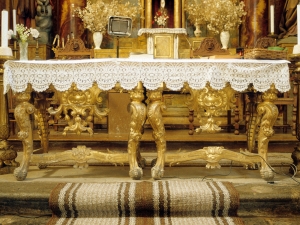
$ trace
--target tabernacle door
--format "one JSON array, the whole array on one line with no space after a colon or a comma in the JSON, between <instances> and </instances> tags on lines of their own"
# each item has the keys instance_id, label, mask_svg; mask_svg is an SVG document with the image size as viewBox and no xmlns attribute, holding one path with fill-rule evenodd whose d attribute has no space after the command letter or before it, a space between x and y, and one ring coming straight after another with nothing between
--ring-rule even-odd
<instances>
[{"instance_id":1,"label":"tabernacle door","mask_svg":"<svg viewBox=\"0 0 300 225\"><path fill-rule=\"evenodd\" d=\"M154 58L164 59L167 58L173 59L174 57L174 34L154 34L153 37L154 41L154 45L153 50L154 48Z\"/></svg>"}]
</instances>

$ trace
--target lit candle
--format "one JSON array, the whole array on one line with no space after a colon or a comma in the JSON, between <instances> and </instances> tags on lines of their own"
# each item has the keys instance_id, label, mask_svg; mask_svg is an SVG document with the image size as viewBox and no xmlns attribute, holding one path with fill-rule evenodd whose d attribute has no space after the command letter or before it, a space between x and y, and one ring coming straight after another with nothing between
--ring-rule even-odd
<instances>
[{"instance_id":1,"label":"lit candle","mask_svg":"<svg viewBox=\"0 0 300 225\"><path fill-rule=\"evenodd\" d=\"M6 10L2 10L2 15L1 19L2 17L1 26L1 47L8 47L8 11Z\"/></svg>"},{"instance_id":2,"label":"lit candle","mask_svg":"<svg viewBox=\"0 0 300 225\"><path fill-rule=\"evenodd\" d=\"M15 36L16 34L16 11L17 10L13 9L13 32Z\"/></svg>"},{"instance_id":3,"label":"lit candle","mask_svg":"<svg viewBox=\"0 0 300 225\"><path fill-rule=\"evenodd\" d=\"M275 21L274 16L274 5L271 5L270 8L270 17L271 23L270 30L271 34L274 34L274 19Z\"/></svg>"},{"instance_id":4,"label":"lit candle","mask_svg":"<svg viewBox=\"0 0 300 225\"><path fill-rule=\"evenodd\" d=\"M297 7L297 31L298 29L297 34L298 32L297 36L297 41L299 46L300 44L300 4L298 4Z\"/></svg>"}]
</instances>

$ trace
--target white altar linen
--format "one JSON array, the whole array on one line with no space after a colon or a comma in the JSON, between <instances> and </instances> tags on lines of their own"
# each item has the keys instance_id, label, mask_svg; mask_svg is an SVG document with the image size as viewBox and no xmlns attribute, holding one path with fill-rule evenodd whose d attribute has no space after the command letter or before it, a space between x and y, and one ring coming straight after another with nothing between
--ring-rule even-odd
<instances>
[{"instance_id":1,"label":"white altar linen","mask_svg":"<svg viewBox=\"0 0 300 225\"><path fill-rule=\"evenodd\" d=\"M288 65L289 61L283 60L262 60L240 59L182 59L178 60L170 59L115 59L107 58L105 59L61 60L31 61L6 61L4 65L4 94L11 88L15 92L21 92L26 90L28 84L31 84L33 89L38 92L45 91L51 84L59 91L65 91L70 88L72 83L75 83L80 90L85 90L91 88L94 82L103 90L111 90L118 81L125 90L132 90L140 80L146 89L151 90L159 88L164 82L169 90L180 90L186 81L192 89L203 89L208 81L213 89L219 90L223 88L228 81L234 90L241 92L247 89L249 84L253 84L257 91L263 92L270 88L270 84L274 83L278 91L285 92L290 89L290 78Z\"/></svg>"},{"instance_id":2,"label":"white altar linen","mask_svg":"<svg viewBox=\"0 0 300 225\"><path fill-rule=\"evenodd\" d=\"M138 36L141 36L143 34L157 34L161 33L178 34L185 34L186 36L187 32L185 28L140 28L138 32Z\"/></svg>"}]
</instances>

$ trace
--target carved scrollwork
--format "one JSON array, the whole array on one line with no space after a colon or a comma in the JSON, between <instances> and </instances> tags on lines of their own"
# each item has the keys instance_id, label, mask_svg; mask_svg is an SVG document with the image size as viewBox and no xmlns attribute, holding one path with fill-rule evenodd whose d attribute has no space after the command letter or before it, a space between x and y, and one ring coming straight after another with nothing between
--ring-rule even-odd
<instances>
[{"instance_id":1,"label":"carved scrollwork","mask_svg":"<svg viewBox=\"0 0 300 225\"><path fill-rule=\"evenodd\" d=\"M131 101L130 106L131 119L130 122L130 130L128 144L128 156L130 168L129 174L131 178L136 179L140 179L143 175L143 169L138 165L142 165L142 158L140 154L140 140L142 136L143 130L143 126L145 122L146 118L146 107L144 103L141 102L144 100L144 92L143 87L141 82L139 82L136 88L129 92Z\"/></svg>"},{"instance_id":2,"label":"carved scrollwork","mask_svg":"<svg viewBox=\"0 0 300 225\"><path fill-rule=\"evenodd\" d=\"M34 106L28 102L30 98L30 94L31 90L30 91L28 87L27 91L19 93L16 94L16 99L19 103L15 109L14 113L16 121L18 125L20 130L18 133L18 138L21 139L23 146L23 159L20 166L14 170L14 175L16 179L21 181L25 179L27 175L29 164L30 159L33 151L33 147L32 130L30 118L30 114L33 114L36 110Z\"/></svg>"},{"instance_id":3,"label":"carved scrollwork","mask_svg":"<svg viewBox=\"0 0 300 225\"><path fill-rule=\"evenodd\" d=\"M219 116L222 111L228 110L236 108L236 100L235 91L231 87L228 82L225 87L220 90L216 90L212 88L208 82L203 90L194 90L190 88L185 84L184 88L184 92L189 92L190 96L186 104L189 108L197 113L197 117L201 126L194 131L199 132L215 133L221 131L221 128L219 127L220 123L219 121L215 121L214 116ZM202 119L201 112L209 119L203 122L203 117Z\"/></svg>"},{"instance_id":4,"label":"carved scrollwork","mask_svg":"<svg viewBox=\"0 0 300 225\"><path fill-rule=\"evenodd\" d=\"M221 167L219 163L218 163L221 158L220 158L224 150L224 147L217 147L211 146L209 147L205 147L204 150L207 156L207 163L206 168L219 168Z\"/></svg>"},{"instance_id":5,"label":"carved scrollwork","mask_svg":"<svg viewBox=\"0 0 300 225\"><path fill-rule=\"evenodd\" d=\"M165 129L162 117L162 113L165 109L166 111L166 106L162 101L162 88L152 91L148 91L147 94L150 103L147 110L148 121L153 129L153 133L152 135L155 141L157 150L157 158L156 163L154 167L152 167L151 172L152 178L156 179L160 179L163 177L164 173L164 167L165 161L164 154L165 156L166 146Z\"/></svg>"},{"instance_id":6,"label":"carved scrollwork","mask_svg":"<svg viewBox=\"0 0 300 225\"><path fill-rule=\"evenodd\" d=\"M264 92L262 96L263 102L259 103L257 107L257 119L256 123L260 125L258 136L258 153L262 158L261 168L260 172L262 177L266 180L273 180L274 176L272 169L267 164L267 160L268 146L269 140L274 134L273 126L275 123L278 116L278 110L277 106L273 102L277 99L277 95L278 91L276 89L273 83L270 88L265 92Z\"/></svg>"},{"instance_id":7,"label":"carved scrollwork","mask_svg":"<svg viewBox=\"0 0 300 225\"><path fill-rule=\"evenodd\" d=\"M202 57L206 56L219 55L228 55L230 54L228 50L227 49L223 49L222 50L221 45L216 39L216 38L211 37L207 37L205 38L204 38L200 45L197 49L191 49L191 50L190 54L191 58Z\"/></svg>"},{"instance_id":8,"label":"carved scrollwork","mask_svg":"<svg viewBox=\"0 0 300 225\"><path fill-rule=\"evenodd\" d=\"M100 95L101 91L96 85L89 89L84 91L78 89L74 83L67 91L60 93L56 91L56 103L60 104L55 110L52 106L48 109L49 115L54 115L56 119L60 119L60 117L64 117L68 124L64 129L63 134L64 136L69 131L74 132L80 134L84 131L88 131L89 135L93 135L93 129L92 131L94 115L101 120L103 116L107 116L109 110L104 108L101 112L98 105L102 103L102 98L98 95Z\"/></svg>"},{"instance_id":9,"label":"carved scrollwork","mask_svg":"<svg viewBox=\"0 0 300 225\"><path fill-rule=\"evenodd\" d=\"M72 148L72 154L73 158L76 162L73 167L76 168L87 168L88 166L87 160L87 156L90 156L91 154L91 148L87 148L86 146L82 145L78 145L77 148Z\"/></svg>"},{"instance_id":10,"label":"carved scrollwork","mask_svg":"<svg viewBox=\"0 0 300 225\"><path fill-rule=\"evenodd\" d=\"M55 54L55 58L64 59L77 59L88 58L92 58L94 57L94 53L93 49L87 49L84 44L84 42L80 39L76 38L72 38L72 39L67 40L66 44L63 49L58 47L51 50L53 50Z\"/></svg>"}]
</instances>

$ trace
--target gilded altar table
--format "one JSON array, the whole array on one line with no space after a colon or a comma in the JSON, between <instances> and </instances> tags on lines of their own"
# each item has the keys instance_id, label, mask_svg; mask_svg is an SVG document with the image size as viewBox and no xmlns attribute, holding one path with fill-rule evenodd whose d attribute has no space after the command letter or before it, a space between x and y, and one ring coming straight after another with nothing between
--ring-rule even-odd
<instances>
[{"instance_id":1,"label":"gilded altar table","mask_svg":"<svg viewBox=\"0 0 300 225\"><path fill-rule=\"evenodd\" d=\"M15 94L19 103L15 109L15 117L20 129L18 135L23 143L24 156L20 166L15 170L14 174L18 180L25 180L30 162L39 164L41 168L55 162L77 157L77 166L87 166L87 161L92 158L103 162L120 163L129 162L130 168L129 174L134 179L141 179L143 172L141 166L142 158L139 152L139 142L142 136L143 124L147 118L153 129L153 136L158 152L156 161L151 171L153 179L162 179L164 171L164 167L166 163L172 164L201 158L206 160L208 168L219 167L218 161L223 158L239 161L247 166L252 166L256 163L261 163L260 173L265 180L272 180L274 175L267 163L268 142L274 132L272 128L278 115L277 107L273 103L277 98L277 92L287 92L290 88L288 61L282 60L240 60L184 59L178 60L162 59L87 59L62 61L58 60L40 61L7 61L4 66L4 94L11 88ZM258 144L258 154L254 154L247 151L239 153L233 152L222 147L209 147L186 153L168 153L165 137L165 131L161 113L166 107L162 101L162 92L167 89L176 91L186 89L192 92L206 88L208 83L213 90L220 90L229 85L235 92L244 92L250 89L262 93L262 101L257 104L255 115L249 125L254 130L259 129L257 134ZM66 132L71 130L83 132L85 128L92 136L92 131L86 128L81 118L92 111L97 116L102 116L93 105L93 100L82 108L80 103L81 99L72 100L68 94L75 90L83 98L88 98L94 91L98 92L110 90L116 88L117 83L119 90L125 89L129 91L131 101L130 106L131 117L128 141L128 154L104 153L93 151L84 145L65 153L33 155L32 132L29 114L41 112L41 107L34 107L29 101L31 92L41 93L51 89L61 92L67 101L59 110L48 109L49 113L58 114L65 110L72 110L74 118ZM47 143L47 129L40 129L40 134L45 146ZM248 133L248 146L252 145L256 137L254 131ZM144 102L144 90L146 90L149 103L146 108ZM39 125L43 127L43 120L40 120Z\"/></svg>"}]
</instances>

